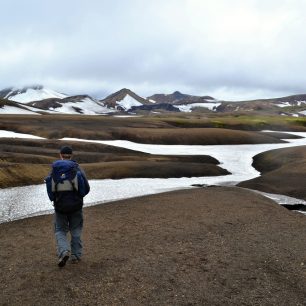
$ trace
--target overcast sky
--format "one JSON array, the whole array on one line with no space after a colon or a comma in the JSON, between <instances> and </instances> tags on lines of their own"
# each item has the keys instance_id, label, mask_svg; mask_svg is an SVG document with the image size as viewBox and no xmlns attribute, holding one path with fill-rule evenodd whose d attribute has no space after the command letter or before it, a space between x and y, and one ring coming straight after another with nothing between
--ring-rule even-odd
<instances>
[{"instance_id":1,"label":"overcast sky","mask_svg":"<svg viewBox=\"0 0 306 306\"><path fill-rule=\"evenodd\" d=\"M211 95L216 98L231 100L281 96L306 92L306 1L302 0L124 0L0 0L1 9L0 28L0 89L10 86L18 87L35 83L69 94L77 94L86 93L101 98L124 87L129 88L142 96L147 96L157 93L169 93L178 90L184 93L199 95Z\"/></svg>"}]
</instances>

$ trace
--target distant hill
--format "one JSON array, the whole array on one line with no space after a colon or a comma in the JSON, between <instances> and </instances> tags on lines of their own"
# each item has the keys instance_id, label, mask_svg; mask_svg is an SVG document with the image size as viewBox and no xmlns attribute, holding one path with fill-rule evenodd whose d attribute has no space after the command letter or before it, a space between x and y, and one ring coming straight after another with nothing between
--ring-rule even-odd
<instances>
[{"instance_id":1,"label":"distant hill","mask_svg":"<svg viewBox=\"0 0 306 306\"><path fill-rule=\"evenodd\" d=\"M282 114L286 115L295 114L300 114L301 111L306 110L306 94L299 95L293 95L284 97L269 99L263 99L244 101L231 102L223 101L221 105L217 107L216 111L219 112L265 112Z\"/></svg>"},{"instance_id":2,"label":"distant hill","mask_svg":"<svg viewBox=\"0 0 306 306\"><path fill-rule=\"evenodd\" d=\"M0 91L0 98L2 98L22 103L26 103L39 100L50 98L57 98L61 99L67 97L67 95L45 88L41 85L32 85L34 86L29 86L21 88L16 88L12 87L4 89Z\"/></svg>"},{"instance_id":3,"label":"distant hill","mask_svg":"<svg viewBox=\"0 0 306 306\"><path fill-rule=\"evenodd\" d=\"M277 115L301 117L306 115L306 94L294 95L270 99L263 99L244 101L222 101L209 96L198 96L186 94L176 91L170 94L155 94L146 98L142 97L129 89L124 88L110 95L103 99L96 99L86 94L82 95L74 95L70 96L47 88L41 85L34 85L21 88L10 87L0 91L0 114L41 114L45 113L58 114L73 114L96 115L123 113L133 114L137 114L177 112L191 112L251 114Z\"/></svg>"},{"instance_id":4,"label":"distant hill","mask_svg":"<svg viewBox=\"0 0 306 306\"><path fill-rule=\"evenodd\" d=\"M176 91L171 94L155 94L146 98L157 103L159 103L180 104L188 104L192 103L211 102L216 100L212 97L208 96L198 96L183 94L180 91Z\"/></svg>"},{"instance_id":5,"label":"distant hill","mask_svg":"<svg viewBox=\"0 0 306 306\"><path fill-rule=\"evenodd\" d=\"M102 103L108 107L111 108L124 111L127 111L134 107L145 105L152 104L150 101L138 95L129 89L124 88L106 97L105 99L101 100Z\"/></svg>"},{"instance_id":6,"label":"distant hill","mask_svg":"<svg viewBox=\"0 0 306 306\"><path fill-rule=\"evenodd\" d=\"M61 99L57 98L51 98L38 101L31 102L26 105L35 107L45 111L60 113L75 114L84 114L88 115L103 114L108 113L114 111L107 107L101 102L87 95L79 95L75 96L72 96Z\"/></svg>"}]
</instances>

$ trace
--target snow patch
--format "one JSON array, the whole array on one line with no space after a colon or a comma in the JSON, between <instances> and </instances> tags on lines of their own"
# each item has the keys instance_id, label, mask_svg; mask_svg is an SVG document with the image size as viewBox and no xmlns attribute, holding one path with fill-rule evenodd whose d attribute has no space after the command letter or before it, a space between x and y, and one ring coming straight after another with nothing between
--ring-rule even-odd
<instances>
[{"instance_id":1,"label":"snow patch","mask_svg":"<svg viewBox=\"0 0 306 306\"><path fill-rule=\"evenodd\" d=\"M121 101L116 101L116 104L123 108L126 111L130 109L134 106L139 106L144 105L138 101L134 98L127 94Z\"/></svg>"},{"instance_id":2,"label":"snow patch","mask_svg":"<svg viewBox=\"0 0 306 306\"><path fill-rule=\"evenodd\" d=\"M89 206L105 202L138 196L163 192L177 189L188 188L193 184L236 185L239 181L252 178L261 175L251 165L253 156L259 153L269 150L278 148L295 146L306 145L306 138L300 139L289 139L288 143L276 144L242 145L189 146L185 145L159 145L139 144L126 141L91 141L79 139L73 139L75 140L102 143L136 150L153 154L178 155L210 155L216 158L221 162L220 166L226 169L232 173L231 175L211 177L204 177L157 179L148 179L140 178L136 179L104 180L90 180L91 192L85 199L85 206ZM7 188L0 190L0 223L25 217L53 212L52 205L48 199L44 184L31 186ZM12 133L16 135L20 134L12 132L0 130L0 137L6 133L11 133L6 137L11 137ZM306 137L306 132L284 132ZM69 138L65 138L61 140L69 140ZM28 135L32 138L37 136ZM27 134L21 134L23 137Z\"/></svg>"},{"instance_id":3,"label":"snow patch","mask_svg":"<svg viewBox=\"0 0 306 306\"><path fill-rule=\"evenodd\" d=\"M286 102L281 102L283 103L275 104L275 105L279 107L284 108L282 107L294 106L294 103ZM296 101L297 106L301 106L302 104L306 104L306 101Z\"/></svg>"},{"instance_id":4,"label":"snow patch","mask_svg":"<svg viewBox=\"0 0 306 306\"><path fill-rule=\"evenodd\" d=\"M220 163L221 167L229 171L232 175L214 177L202 178L202 183L207 184L230 184L234 185L242 181L248 180L259 176L261 174L252 167L253 157L258 154L269 150L294 146L299 145L306 145L306 132L287 132L292 134L304 137L300 139L295 139L285 140L289 142L278 144L262 144L230 145L164 145L144 144L123 140L112 140L108 141L94 140L86 140L71 138L64 138L61 140L68 140L90 142L106 144L146 153L160 155L209 155L217 159Z\"/></svg>"},{"instance_id":5,"label":"snow patch","mask_svg":"<svg viewBox=\"0 0 306 306\"><path fill-rule=\"evenodd\" d=\"M282 108L287 107L292 105L288 102L283 102L279 104L274 104L277 106Z\"/></svg>"},{"instance_id":6,"label":"snow patch","mask_svg":"<svg viewBox=\"0 0 306 306\"><path fill-rule=\"evenodd\" d=\"M0 130L0 138L20 138L37 139L46 139L42 137L36 136L29 134L20 133L11 131L4 130Z\"/></svg>"},{"instance_id":7,"label":"snow patch","mask_svg":"<svg viewBox=\"0 0 306 306\"><path fill-rule=\"evenodd\" d=\"M79 101L62 103L62 106L54 109L54 111L60 113L75 114L94 115L108 113L113 111L98 102L91 99L87 97Z\"/></svg>"},{"instance_id":8,"label":"snow patch","mask_svg":"<svg viewBox=\"0 0 306 306\"><path fill-rule=\"evenodd\" d=\"M218 107L222 103L191 103L193 104L175 105L173 106L177 108L182 112L192 112L192 108L193 109L197 107L201 107L206 108L210 110L213 110Z\"/></svg>"},{"instance_id":9,"label":"snow patch","mask_svg":"<svg viewBox=\"0 0 306 306\"><path fill-rule=\"evenodd\" d=\"M0 114L15 114L32 115L39 115L39 114L33 111L20 108L13 106L4 105L1 109L0 107Z\"/></svg>"}]
</instances>

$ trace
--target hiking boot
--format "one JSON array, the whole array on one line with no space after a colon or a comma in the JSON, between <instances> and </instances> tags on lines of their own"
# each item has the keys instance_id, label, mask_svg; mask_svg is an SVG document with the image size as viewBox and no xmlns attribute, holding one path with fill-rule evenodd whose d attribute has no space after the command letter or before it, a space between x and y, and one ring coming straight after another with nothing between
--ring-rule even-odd
<instances>
[{"instance_id":1,"label":"hiking boot","mask_svg":"<svg viewBox=\"0 0 306 306\"><path fill-rule=\"evenodd\" d=\"M59 259L58 266L60 267L64 267L66 263L69 258L70 254L69 251L67 251L63 252L63 253Z\"/></svg>"},{"instance_id":2,"label":"hiking boot","mask_svg":"<svg viewBox=\"0 0 306 306\"><path fill-rule=\"evenodd\" d=\"M70 260L71 263L73 264L77 264L82 260L80 258L73 256L72 256Z\"/></svg>"}]
</instances>

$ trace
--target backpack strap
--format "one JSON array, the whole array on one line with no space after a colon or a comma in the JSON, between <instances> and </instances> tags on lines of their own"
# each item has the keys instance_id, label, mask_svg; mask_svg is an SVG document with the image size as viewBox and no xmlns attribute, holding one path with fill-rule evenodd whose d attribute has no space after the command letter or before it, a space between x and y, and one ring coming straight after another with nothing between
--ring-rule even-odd
<instances>
[{"instance_id":1,"label":"backpack strap","mask_svg":"<svg viewBox=\"0 0 306 306\"><path fill-rule=\"evenodd\" d=\"M54 204L56 204L57 203L59 199L58 186L59 182L57 182L57 184L56 182L54 186L55 190L54 195L55 195Z\"/></svg>"},{"instance_id":2,"label":"backpack strap","mask_svg":"<svg viewBox=\"0 0 306 306\"><path fill-rule=\"evenodd\" d=\"M72 181L74 180L69 180L69 182L70 182L74 192L79 195L80 195L78 189L76 187L74 182Z\"/></svg>"}]
</instances>

